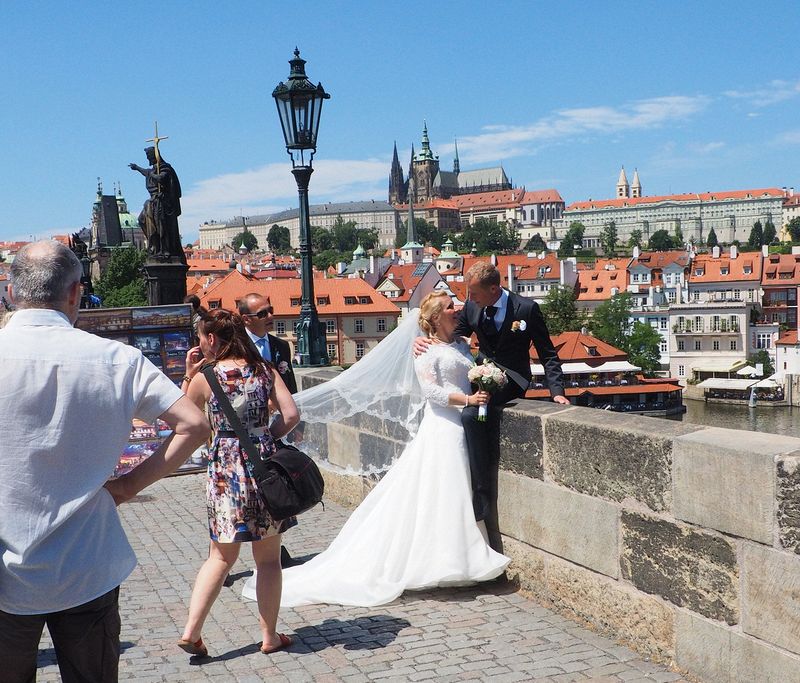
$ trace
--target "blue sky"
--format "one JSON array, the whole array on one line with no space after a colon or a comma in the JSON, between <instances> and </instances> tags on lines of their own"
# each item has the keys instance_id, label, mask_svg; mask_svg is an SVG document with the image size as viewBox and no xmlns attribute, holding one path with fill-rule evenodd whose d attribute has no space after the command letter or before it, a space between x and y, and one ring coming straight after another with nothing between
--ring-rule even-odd
<instances>
[{"instance_id":1,"label":"blue sky","mask_svg":"<svg viewBox=\"0 0 800 683\"><path fill-rule=\"evenodd\" d=\"M384 199L394 139L405 168L412 140L418 147L423 119L427 120L432 147L446 170L452 167L452 139L457 136L462 170L501 163L516 184L532 189L557 188L567 202L612 196L621 164L631 174L637 166L646 195L684 192L800 185L797 160L800 149L800 13L796 3L706 2L417 2L249 2L76 3L8 1L0 4L3 105L0 109L0 240L65 233L89 224L98 175L108 194L118 180L134 214L146 197L141 176L127 169L130 161L145 165L143 149L158 119L163 155L177 170L183 187L182 234L194 240L200 222L294 207L297 200L271 91L288 73L288 60L298 44L312 80L321 81L332 97L324 106L310 201Z\"/></svg>"}]
</instances>

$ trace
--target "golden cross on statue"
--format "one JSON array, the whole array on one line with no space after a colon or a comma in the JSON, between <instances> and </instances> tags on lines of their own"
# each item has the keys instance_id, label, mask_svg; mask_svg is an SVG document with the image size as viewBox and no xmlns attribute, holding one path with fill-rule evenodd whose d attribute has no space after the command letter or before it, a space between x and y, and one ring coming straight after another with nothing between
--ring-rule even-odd
<instances>
[{"instance_id":1,"label":"golden cross on statue","mask_svg":"<svg viewBox=\"0 0 800 683\"><path fill-rule=\"evenodd\" d=\"M156 173L160 174L160 159L159 143L161 140L168 139L169 136L159 137L158 130L157 121L155 121L155 131L154 138L146 140L146 142L153 142L154 144L156 164Z\"/></svg>"}]
</instances>

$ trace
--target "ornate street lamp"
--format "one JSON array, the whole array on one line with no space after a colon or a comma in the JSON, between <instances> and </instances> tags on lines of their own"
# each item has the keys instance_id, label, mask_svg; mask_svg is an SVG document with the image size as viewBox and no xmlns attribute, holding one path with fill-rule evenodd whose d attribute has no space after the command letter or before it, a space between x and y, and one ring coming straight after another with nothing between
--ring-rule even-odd
<instances>
[{"instance_id":1,"label":"ornate street lamp","mask_svg":"<svg viewBox=\"0 0 800 683\"><path fill-rule=\"evenodd\" d=\"M311 233L309 214L308 187L310 177L313 172L312 161L316 149L317 137L323 100L330 98L319 82L315 87L308 79L305 72L305 61L299 57L299 50L295 47L293 59L289 60L291 71L286 83L280 82L273 92L279 115L287 151L292 160L292 172L297 183L299 198L299 236L302 292L300 321L296 328L297 348L300 365L309 366L328 365L325 331L318 318L314 296Z\"/></svg>"}]
</instances>

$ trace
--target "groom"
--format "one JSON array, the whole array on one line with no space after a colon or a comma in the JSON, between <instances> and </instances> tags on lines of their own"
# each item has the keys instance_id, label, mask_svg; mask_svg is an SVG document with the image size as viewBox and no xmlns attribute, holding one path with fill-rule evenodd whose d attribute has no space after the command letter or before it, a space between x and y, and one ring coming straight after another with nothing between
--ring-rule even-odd
<instances>
[{"instance_id":1,"label":"groom","mask_svg":"<svg viewBox=\"0 0 800 683\"><path fill-rule=\"evenodd\" d=\"M531 379L530 348L532 342L545 369L546 380L555 403L570 405L564 394L564 382L560 362L537 303L501 288L499 269L487 262L478 262L465 274L469 298L461 312L455 334L466 337L476 334L479 344L478 363L486 358L505 371L508 378L506 386L492 395L490 405L497 407L524 396ZM492 499L492 465L490 451L490 431L498 432L500 412L490 409L487 422L478 421L478 407L470 406L462 410L462 423L465 433L470 461L474 508L476 520L486 519L490 511Z\"/></svg>"}]
</instances>

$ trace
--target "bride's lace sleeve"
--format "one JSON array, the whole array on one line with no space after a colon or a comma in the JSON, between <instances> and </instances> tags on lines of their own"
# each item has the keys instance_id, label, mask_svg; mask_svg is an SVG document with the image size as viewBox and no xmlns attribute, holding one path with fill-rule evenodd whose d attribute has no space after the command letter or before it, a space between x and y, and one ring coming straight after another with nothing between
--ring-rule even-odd
<instances>
[{"instance_id":1,"label":"bride's lace sleeve","mask_svg":"<svg viewBox=\"0 0 800 683\"><path fill-rule=\"evenodd\" d=\"M429 350L415 359L414 363L416 374L418 378L424 395L427 400L433 403L443 406L449 406L449 391L442 386L442 378L440 374L440 364L441 358L435 351Z\"/></svg>"}]
</instances>

